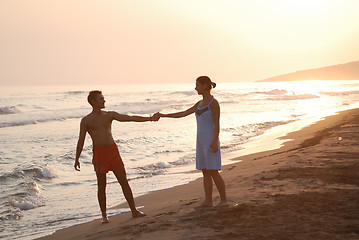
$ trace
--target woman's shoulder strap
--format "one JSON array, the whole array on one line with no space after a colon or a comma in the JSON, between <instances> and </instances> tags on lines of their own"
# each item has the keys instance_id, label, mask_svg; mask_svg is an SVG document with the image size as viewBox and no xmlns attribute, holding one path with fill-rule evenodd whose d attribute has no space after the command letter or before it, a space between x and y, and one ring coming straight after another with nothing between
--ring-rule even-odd
<instances>
[{"instance_id":1,"label":"woman's shoulder strap","mask_svg":"<svg viewBox=\"0 0 359 240\"><path fill-rule=\"evenodd\" d=\"M214 98L213 95L212 95L209 101L205 107L208 107L212 102Z\"/></svg>"}]
</instances>

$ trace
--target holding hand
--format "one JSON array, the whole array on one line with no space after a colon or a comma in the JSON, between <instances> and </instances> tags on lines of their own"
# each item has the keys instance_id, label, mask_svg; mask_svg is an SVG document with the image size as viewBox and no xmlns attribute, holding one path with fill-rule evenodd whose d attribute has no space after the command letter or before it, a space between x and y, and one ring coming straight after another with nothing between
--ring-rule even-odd
<instances>
[{"instance_id":1,"label":"holding hand","mask_svg":"<svg viewBox=\"0 0 359 240\"><path fill-rule=\"evenodd\" d=\"M160 113L158 112L156 113L151 117L152 121L158 121L160 118Z\"/></svg>"}]
</instances>

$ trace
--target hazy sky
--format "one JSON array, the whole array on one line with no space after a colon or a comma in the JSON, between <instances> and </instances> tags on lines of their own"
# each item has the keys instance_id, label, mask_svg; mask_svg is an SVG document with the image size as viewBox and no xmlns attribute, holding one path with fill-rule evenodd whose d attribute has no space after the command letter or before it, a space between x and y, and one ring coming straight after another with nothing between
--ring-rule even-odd
<instances>
[{"instance_id":1,"label":"hazy sky","mask_svg":"<svg viewBox=\"0 0 359 240\"><path fill-rule=\"evenodd\" d=\"M0 0L0 85L75 84L112 83L120 84L143 83L192 83L198 75L209 75L215 82L244 81L253 81L295 71L349 62L359 60L359 0L185 0L14 0Z\"/></svg>"}]
</instances>

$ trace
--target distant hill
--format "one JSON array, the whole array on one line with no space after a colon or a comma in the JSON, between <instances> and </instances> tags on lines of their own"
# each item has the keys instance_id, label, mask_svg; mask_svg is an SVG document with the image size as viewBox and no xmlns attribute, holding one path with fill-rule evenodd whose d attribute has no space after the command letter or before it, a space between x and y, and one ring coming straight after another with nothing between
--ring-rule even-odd
<instances>
[{"instance_id":1,"label":"distant hill","mask_svg":"<svg viewBox=\"0 0 359 240\"><path fill-rule=\"evenodd\" d=\"M259 82L269 82L288 81L292 81L315 80L359 80L359 61L358 61L348 63L319 68L299 71L292 73L281 75L258 81Z\"/></svg>"}]
</instances>

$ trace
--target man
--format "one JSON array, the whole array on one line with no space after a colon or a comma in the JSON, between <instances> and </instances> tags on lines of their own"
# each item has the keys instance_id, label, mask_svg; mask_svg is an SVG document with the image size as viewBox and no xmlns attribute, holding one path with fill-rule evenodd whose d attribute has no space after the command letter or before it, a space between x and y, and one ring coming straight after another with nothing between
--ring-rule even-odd
<instances>
[{"instance_id":1,"label":"man","mask_svg":"<svg viewBox=\"0 0 359 240\"><path fill-rule=\"evenodd\" d=\"M104 111L101 109L105 108L105 101L101 91L96 90L90 92L88 96L88 101L93 108L91 113L86 116L81 120L79 137L77 145L75 162L74 166L77 171L80 171L80 164L79 160L84 144L87 131L93 140L93 163L97 178L98 190L98 199L102 215L102 223L108 223L109 221L106 212L106 196L105 192L106 184L106 175L108 171L113 171L122 188L122 190L131 210L133 217L141 217L146 215L144 213L136 209L132 192L127 179L125 169L117 147L114 141L111 130L111 125L113 120L124 122L132 121L135 122L158 121L159 117L158 112L153 116L147 117L123 115L113 111Z\"/></svg>"}]
</instances>

